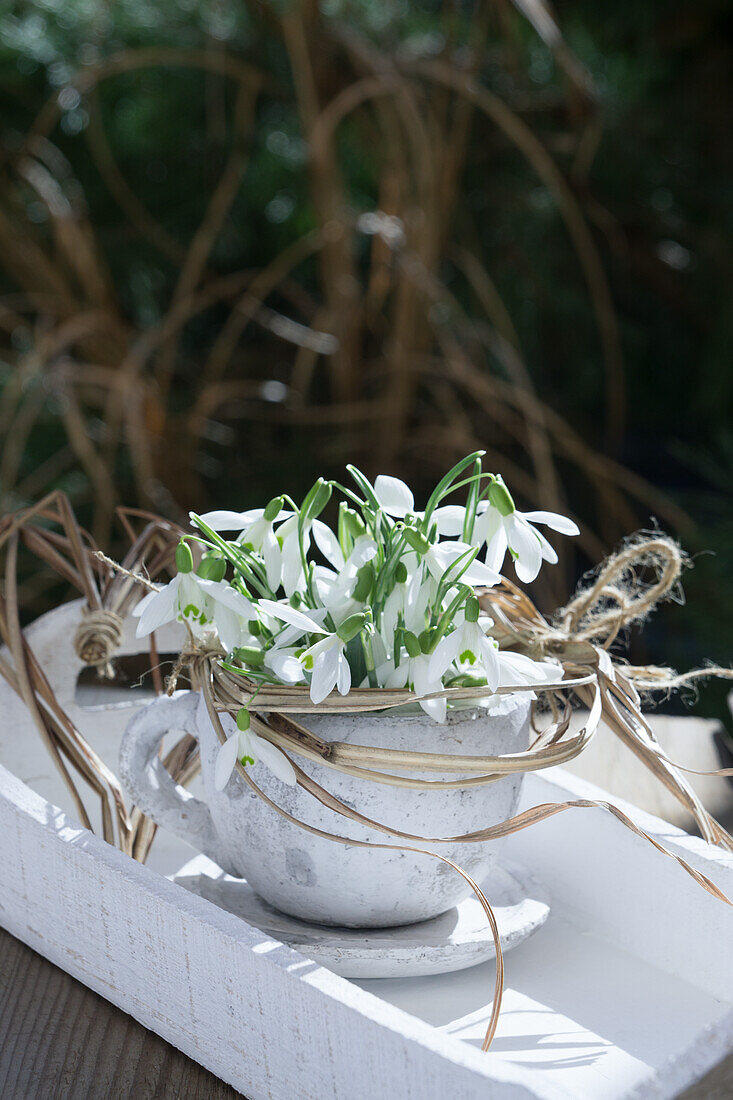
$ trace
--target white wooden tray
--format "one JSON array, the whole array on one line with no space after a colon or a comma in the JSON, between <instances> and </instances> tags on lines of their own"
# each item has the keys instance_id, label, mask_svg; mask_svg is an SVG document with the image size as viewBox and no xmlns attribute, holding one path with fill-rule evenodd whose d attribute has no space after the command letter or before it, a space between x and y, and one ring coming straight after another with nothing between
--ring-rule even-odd
<instances>
[{"instance_id":1,"label":"white wooden tray","mask_svg":"<svg viewBox=\"0 0 733 1100\"><path fill-rule=\"evenodd\" d=\"M62 808L64 795L22 707L0 680L0 762L9 763L16 775L0 766L0 925L255 1100L331 1100L442 1100L446 1098L658 1098L675 1096L733 1050L733 917L730 909L707 895L677 867L600 810L571 810L503 842L505 857L525 865L551 889L552 913L546 925L507 956L507 990L496 1039L488 1055L478 1049L489 1011L494 964L485 964L453 975L355 982L341 978L168 879L192 854L173 837L159 836L149 868L140 866L78 825ZM647 831L708 875L733 897L733 858L642 812L623 806ZM90 688L77 694L77 721L112 762L122 727L136 704L134 695L109 711ZM521 808L540 802L604 796L595 788L558 770L526 777ZM49 650L47 669L63 684L78 673L75 657L61 672ZM53 626L70 629L74 607L54 612ZM44 626L39 622L36 643L42 647Z\"/></svg>"}]
</instances>

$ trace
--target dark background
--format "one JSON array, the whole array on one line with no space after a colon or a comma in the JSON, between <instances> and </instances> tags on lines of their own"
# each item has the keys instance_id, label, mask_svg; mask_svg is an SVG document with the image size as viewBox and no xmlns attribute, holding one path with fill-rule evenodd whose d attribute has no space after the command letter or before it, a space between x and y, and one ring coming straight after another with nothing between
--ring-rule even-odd
<instances>
[{"instance_id":1,"label":"dark background","mask_svg":"<svg viewBox=\"0 0 733 1100\"><path fill-rule=\"evenodd\" d=\"M632 642L632 655L678 666L733 659L733 386L731 378L731 8L721 0L598 4L566 0L552 9L539 0L485 3L231 3L48 0L5 5L0 25L0 342L0 491L5 512L61 487L101 544L116 554L125 545L114 507L132 503L180 520L189 508L251 507L286 489L297 499L319 474L338 475L346 462L407 477L421 496L450 464L475 447L487 448L486 468L503 471L521 506L565 510L580 522L583 535L532 593L547 612L566 599L577 579L630 532L658 525L678 537L695 562L686 579L687 606L663 609ZM29 618L60 597L50 573L27 562L22 594ZM705 688L699 712L724 715L725 689Z\"/></svg>"}]
</instances>

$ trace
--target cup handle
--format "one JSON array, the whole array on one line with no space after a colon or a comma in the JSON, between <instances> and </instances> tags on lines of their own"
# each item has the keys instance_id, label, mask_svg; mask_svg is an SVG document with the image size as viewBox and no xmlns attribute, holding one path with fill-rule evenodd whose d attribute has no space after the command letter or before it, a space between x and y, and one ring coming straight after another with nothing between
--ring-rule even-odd
<instances>
[{"instance_id":1,"label":"cup handle","mask_svg":"<svg viewBox=\"0 0 733 1100\"><path fill-rule=\"evenodd\" d=\"M172 729L195 733L199 693L183 689L170 696L160 696L134 716L124 732L119 755L119 770L121 780L139 808L155 822L205 854L226 870L229 860L224 853L208 806L185 789L174 782L158 754L160 742L165 733Z\"/></svg>"}]
</instances>

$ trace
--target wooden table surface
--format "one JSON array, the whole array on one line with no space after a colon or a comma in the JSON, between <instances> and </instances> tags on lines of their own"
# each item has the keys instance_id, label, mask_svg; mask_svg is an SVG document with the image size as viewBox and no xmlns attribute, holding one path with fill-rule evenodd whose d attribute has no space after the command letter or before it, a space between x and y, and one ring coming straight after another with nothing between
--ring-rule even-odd
<instances>
[{"instance_id":1,"label":"wooden table surface","mask_svg":"<svg viewBox=\"0 0 733 1100\"><path fill-rule=\"evenodd\" d=\"M242 1095L131 1018L4 931L0 928L0 1097L4 1100L238 1100Z\"/></svg>"},{"instance_id":2,"label":"wooden table surface","mask_svg":"<svg viewBox=\"0 0 733 1100\"><path fill-rule=\"evenodd\" d=\"M0 929L0 1097L4 1100L239 1100L242 1095L95 993ZM687 1092L678 1100L730 1100L733 1095L733 1055ZM349 1097L325 1097L321 1100L345 1100Z\"/></svg>"}]
</instances>

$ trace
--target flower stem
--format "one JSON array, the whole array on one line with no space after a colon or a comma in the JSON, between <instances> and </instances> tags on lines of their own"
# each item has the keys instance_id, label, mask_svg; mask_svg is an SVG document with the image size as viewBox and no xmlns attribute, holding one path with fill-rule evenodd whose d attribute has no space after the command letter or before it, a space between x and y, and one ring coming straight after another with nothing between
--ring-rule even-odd
<instances>
[{"instance_id":1,"label":"flower stem","mask_svg":"<svg viewBox=\"0 0 733 1100\"><path fill-rule=\"evenodd\" d=\"M371 637L370 633L363 629L360 633L361 643L370 687L374 688L378 687Z\"/></svg>"}]
</instances>

